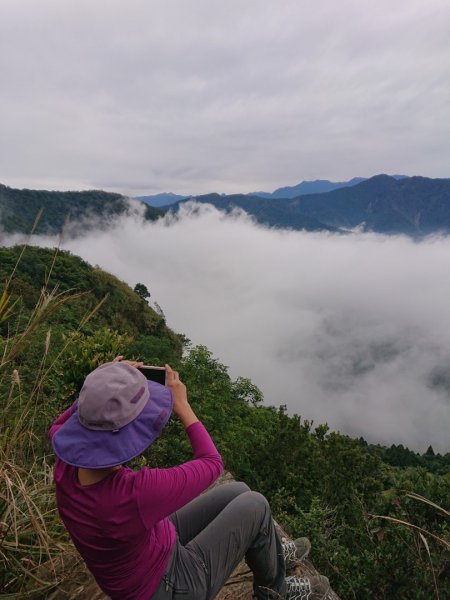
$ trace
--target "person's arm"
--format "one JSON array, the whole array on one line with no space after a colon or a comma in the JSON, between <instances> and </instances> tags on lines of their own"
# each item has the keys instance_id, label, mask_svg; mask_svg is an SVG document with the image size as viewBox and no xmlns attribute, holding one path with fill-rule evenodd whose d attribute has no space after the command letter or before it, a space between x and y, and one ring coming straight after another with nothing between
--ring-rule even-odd
<instances>
[{"instance_id":1,"label":"person's arm","mask_svg":"<svg viewBox=\"0 0 450 600\"><path fill-rule=\"evenodd\" d=\"M190 461L171 468L160 469L144 467L136 475L136 485L139 511L144 524L148 528L152 527L156 522L168 516L185 505L198 496L214 482L223 470L223 463L220 455L216 449L212 440L201 422L198 421L188 427L187 432L191 442L195 458Z\"/></svg>"},{"instance_id":2,"label":"person's arm","mask_svg":"<svg viewBox=\"0 0 450 600\"><path fill-rule=\"evenodd\" d=\"M186 387L180 380L178 372L174 371L168 364L165 365L166 371L166 384L171 391L173 399L173 410L179 418L186 429L194 423L199 421L191 407L188 401Z\"/></svg>"},{"instance_id":3,"label":"person's arm","mask_svg":"<svg viewBox=\"0 0 450 600\"><path fill-rule=\"evenodd\" d=\"M189 437L195 458L190 461L175 467L163 469L143 468L138 475L139 488L138 502L141 517L146 527L150 527L162 518L171 514L198 496L214 482L223 470L223 464L222 459L206 429L196 416L188 402L186 388L179 378L178 374L166 364L167 384L172 392L174 403L173 409L183 424Z\"/></svg>"}]
</instances>

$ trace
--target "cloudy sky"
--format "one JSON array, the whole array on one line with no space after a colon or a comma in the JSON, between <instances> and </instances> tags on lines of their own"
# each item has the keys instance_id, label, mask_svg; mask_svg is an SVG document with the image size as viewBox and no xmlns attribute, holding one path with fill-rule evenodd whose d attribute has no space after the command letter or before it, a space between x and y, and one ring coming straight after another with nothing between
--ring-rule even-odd
<instances>
[{"instance_id":1,"label":"cloudy sky","mask_svg":"<svg viewBox=\"0 0 450 600\"><path fill-rule=\"evenodd\" d=\"M381 172L450 177L450 3L446 0L278 0L76 0L0 0L0 182L15 187L58 189L102 188L132 195L165 191L184 193L271 191L277 187L317 178L344 180L354 176L370 176Z\"/></svg>"},{"instance_id":2,"label":"cloudy sky","mask_svg":"<svg viewBox=\"0 0 450 600\"><path fill-rule=\"evenodd\" d=\"M245 215L226 216L210 206L202 205L196 212L185 206L179 219L146 223L134 217L122 218L112 230L91 232L81 239L65 239L64 247L115 274L132 285L143 282L164 311L169 325L188 336L194 344L206 344L218 359L230 367L230 375L249 377L264 391L266 402L273 405L287 404L289 411L319 423L328 422L333 429L385 444L402 443L422 452L431 444L435 450L449 451L450 411L450 261L450 238L431 238L418 243L407 238L369 234L339 235L268 229L255 224ZM50 245L54 240L36 237L36 243ZM9 244L20 240L16 237L3 240Z\"/></svg>"}]
</instances>

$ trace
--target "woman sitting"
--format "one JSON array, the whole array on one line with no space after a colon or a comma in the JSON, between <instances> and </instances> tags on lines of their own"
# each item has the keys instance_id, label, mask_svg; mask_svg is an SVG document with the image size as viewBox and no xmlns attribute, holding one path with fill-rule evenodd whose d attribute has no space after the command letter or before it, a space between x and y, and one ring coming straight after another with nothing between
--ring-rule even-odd
<instances>
[{"instance_id":1,"label":"woman sitting","mask_svg":"<svg viewBox=\"0 0 450 600\"><path fill-rule=\"evenodd\" d=\"M114 600L209 600L215 597L243 557L254 574L254 596L261 600L282 599L295 600L324 598L329 587L326 577L310 578L286 577L286 556L298 561L309 551L309 543L304 538L289 544L282 544L277 535L269 506L265 498L242 483L224 484L200 496L218 477L223 469L222 460L210 436L189 405L186 388L175 371L166 364L166 386L148 380L137 368L143 363L124 361L119 357L113 362L102 365L87 376L76 403L59 417L50 428L49 434L57 458L54 471L57 504L60 515L76 547L104 593ZM143 452L160 434L173 409L184 426L194 453L194 460L169 468L141 468L137 472L123 465Z\"/></svg>"}]
</instances>

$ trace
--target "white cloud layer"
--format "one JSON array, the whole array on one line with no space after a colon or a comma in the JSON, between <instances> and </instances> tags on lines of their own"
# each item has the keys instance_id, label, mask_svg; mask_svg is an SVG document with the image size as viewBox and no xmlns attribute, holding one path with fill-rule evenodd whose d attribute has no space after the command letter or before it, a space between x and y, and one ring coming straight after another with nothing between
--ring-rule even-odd
<instances>
[{"instance_id":1,"label":"white cloud layer","mask_svg":"<svg viewBox=\"0 0 450 600\"><path fill-rule=\"evenodd\" d=\"M446 177L450 160L450 54L449 50L450 10L449 0L338 0L284 0L280 3L257 0L104 0L68 2L57 0L2 0L0 8L0 133L0 182L19 187L71 189L99 188L116 190L133 195L163 191L186 193L253 191L298 183L302 179L327 178L338 180L384 172Z\"/></svg>"},{"instance_id":2,"label":"white cloud layer","mask_svg":"<svg viewBox=\"0 0 450 600\"><path fill-rule=\"evenodd\" d=\"M291 411L317 423L328 422L332 428L382 444L403 443L423 452L430 443L436 450L449 451L450 411L450 238L433 238L418 243L404 237L387 237L370 234L339 235L272 230L256 225L242 213L226 216L209 206L185 206L179 219L144 224L134 217L123 218L113 230L88 233L83 239L67 240L64 247L119 276L131 285L143 282L166 313L169 325L198 343L206 344L222 362L230 366L231 374L251 377L264 393L267 404L286 404ZM47 245L53 240L37 238L36 243Z\"/></svg>"}]
</instances>

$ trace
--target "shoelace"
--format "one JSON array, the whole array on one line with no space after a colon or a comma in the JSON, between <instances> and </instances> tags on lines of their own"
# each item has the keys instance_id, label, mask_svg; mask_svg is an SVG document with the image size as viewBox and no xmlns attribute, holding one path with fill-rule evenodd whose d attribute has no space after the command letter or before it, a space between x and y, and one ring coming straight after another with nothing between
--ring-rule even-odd
<instances>
[{"instance_id":1,"label":"shoelace","mask_svg":"<svg viewBox=\"0 0 450 600\"><path fill-rule=\"evenodd\" d=\"M282 538L282 543L284 558L286 563L293 562L297 561L296 560L296 551L297 549L295 544L293 541L289 541L285 538Z\"/></svg>"},{"instance_id":2,"label":"shoelace","mask_svg":"<svg viewBox=\"0 0 450 600\"><path fill-rule=\"evenodd\" d=\"M308 600L312 592L310 581L308 579L296 577L287 577L286 580L286 591L288 600ZM294 594L294 593L298 595L293 596L290 594Z\"/></svg>"}]
</instances>

